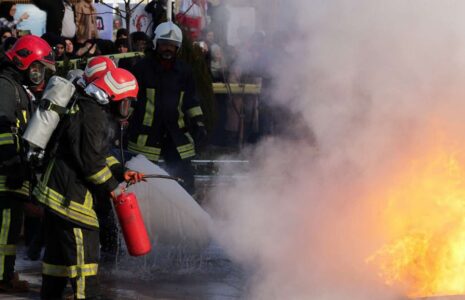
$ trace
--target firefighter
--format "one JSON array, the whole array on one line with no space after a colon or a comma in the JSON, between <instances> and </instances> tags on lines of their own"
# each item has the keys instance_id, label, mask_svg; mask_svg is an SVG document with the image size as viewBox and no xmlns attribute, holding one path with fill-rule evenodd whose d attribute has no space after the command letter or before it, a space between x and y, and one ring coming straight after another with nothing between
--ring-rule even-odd
<instances>
[{"instance_id":1,"label":"firefighter","mask_svg":"<svg viewBox=\"0 0 465 300\"><path fill-rule=\"evenodd\" d=\"M33 89L43 85L47 68L55 72L55 62L52 48L42 39L33 35L28 35L19 39L10 50L6 52L0 63L0 93L2 97L0 103L0 236L0 290L14 292L27 290L27 282L18 279L18 275L14 271L14 267L16 255L16 247L19 237L23 219L23 213L22 208L25 200L29 200L29 179L30 175L25 155L27 151L21 137L32 111Z\"/></svg>"},{"instance_id":2,"label":"firefighter","mask_svg":"<svg viewBox=\"0 0 465 300\"><path fill-rule=\"evenodd\" d=\"M95 79L85 87L82 93L78 92L75 106L70 109L71 113L61 120L56 133L57 151L48 164L43 175L33 193L35 197L45 208L44 220L45 250L43 261L41 299L60 299L68 281L71 282L75 299L85 299L95 297L99 295L97 277L99 254L99 227L93 194L97 192L104 192L109 196L104 200L109 201L110 195L116 196L120 193L119 182L123 180L134 182L142 180L142 174L130 170L123 174L116 174L116 170L109 167L113 163L107 159L114 133L112 124L129 116L130 101L137 97L138 85L134 76L126 70L116 68Z\"/></svg>"},{"instance_id":3,"label":"firefighter","mask_svg":"<svg viewBox=\"0 0 465 300\"><path fill-rule=\"evenodd\" d=\"M99 56L90 58L84 70L76 69L70 70L66 76L67 80L73 83L78 92L83 92L83 89L90 83L103 75L108 71L116 68L116 66L110 58L103 56ZM96 211L99 219L100 235L101 242L109 240L108 239L117 241L117 228L114 216L111 209L111 203L108 201L97 199L96 202ZM28 257L32 260L37 260L40 256L43 244L43 230L37 230L37 234L32 239L27 252ZM110 155L106 158L108 167L117 170L122 167L118 160L114 156ZM108 194L104 192L100 195L96 195L96 197L102 197L102 199L108 199ZM115 243L110 245L113 246L117 244ZM47 155L50 156L49 150ZM110 239L106 237L110 235ZM112 222L107 221L105 220L111 220ZM102 249L104 248L102 244Z\"/></svg>"},{"instance_id":4,"label":"firefighter","mask_svg":"<svg viewBox=\"0 0 465 300\"><path fill-rule=\"evenodd\" d=\"M195 147L203 144L206 140L207 134L203 119L203 113L198 101L192 71L186 64L175 58L182 42L182 32L172 21L159 24L154 33L154 51L150 51L142 60L137 63L133 70L140 85L140 90L128 131L128 150L135 153L144 155L153 162L158 162L161 155L165 162L169 173L184 180L184 188L191 194L195 193L194 178L194 171L190 161L196 154ZM187 125L185 117L189 123Z\"/></svg>"},{"instance_id":5,"label":"firefighter","mask_svg":"<svg viewBox=\"0 0 465 300\"><path fill-rule=\"evenodd\" d=\"M108 194L104 191L97 191L95 195L96 201L96 205L95 209L99 220L99 235L101 247L100 250L100 262L104 263L108 262L111 263L115 261L118 247L118 228L116 222L117 222L110 201L104 201L108 198ZM116 68L115 63L110 58L103 56L98 56L90 59L85 69L81 80L78 81L78 86L85 86L92 82L108 71ZM106 158L108 167L119 173L123 167L118 159L112 155L108 155ZM115 128L115 131L121 128L120 124L116 124L120 128ZM118 134L115 139L119 138Z\"/></svg>"}]
</instances>

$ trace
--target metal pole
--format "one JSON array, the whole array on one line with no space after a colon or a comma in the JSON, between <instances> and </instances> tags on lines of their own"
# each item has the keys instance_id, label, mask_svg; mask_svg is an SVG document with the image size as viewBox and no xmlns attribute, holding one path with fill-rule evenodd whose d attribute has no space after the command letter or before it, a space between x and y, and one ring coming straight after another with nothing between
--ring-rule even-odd
<instances>
[{"instance_id":1,"label":"metal pole","mask_svg":"<svg viewBox=\"0 0 465 300\"><path fill-rule=\"evenodd\" d=\"M167 0L167 7L166 11L167 15L166 18L167 16L167 22L171 22L172 20L172 12L173 4L173 0Z\"/></svg>"}]
</instances>

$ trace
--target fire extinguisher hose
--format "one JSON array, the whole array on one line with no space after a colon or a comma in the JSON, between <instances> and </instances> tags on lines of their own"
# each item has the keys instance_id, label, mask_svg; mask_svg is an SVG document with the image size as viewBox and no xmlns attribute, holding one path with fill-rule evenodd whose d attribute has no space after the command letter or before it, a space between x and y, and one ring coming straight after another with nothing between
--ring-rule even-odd
<instances>
[{"instance_id":1,"label":"fire extinguisher hose","mask_svg":"<svg viewBox=\"0 0 465 300\"><path fill-rule=\"evenodd\" d=\"M147 174L142 177L145 179L150 178L157 179L155 178L164 179L174 180L180 183L184 182L183 181L181 178L167 175L155 174ZM127 188L131 185L132 185L129 181L126 185L126 189Z\"/></svg>"}]
</instances>

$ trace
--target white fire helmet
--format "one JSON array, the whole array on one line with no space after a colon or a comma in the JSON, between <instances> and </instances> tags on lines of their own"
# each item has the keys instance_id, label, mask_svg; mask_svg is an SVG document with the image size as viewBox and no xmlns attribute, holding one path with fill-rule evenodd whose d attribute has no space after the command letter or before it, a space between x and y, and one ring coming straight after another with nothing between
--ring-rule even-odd
<instances>
[{"instance_id":1,"label":"white fire helmet","mask_svg":"<svg viewBox=\"0 0 465 300\"><path fill-rule=\"evenodd\" d=\"M170 21L159 24L154 31L154 37L153 41L154 47L155 50L157 46L157 42L169 42L174 44L179 49L181 46L183 37L182 36L182 31L177 25Z\"/></svg>"}]
</instances>

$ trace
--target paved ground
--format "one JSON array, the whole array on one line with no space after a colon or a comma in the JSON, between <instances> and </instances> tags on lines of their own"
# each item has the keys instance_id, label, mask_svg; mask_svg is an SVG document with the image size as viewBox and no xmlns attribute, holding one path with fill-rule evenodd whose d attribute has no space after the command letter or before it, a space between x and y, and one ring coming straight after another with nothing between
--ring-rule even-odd
<instances>
[{"instance_id":1,"label":"paved ground","mask_svg":"<svg viewBox=\"0 0 465 300\"><path fill-rule=\"evenodd\" d=\"M199 256L160 258L151 257L142 259L122 258L118 263L104 265L100 270L100 276L102 289L108 299L121 300L175 299L200 300L225 300L240 299L243 292L244 281L242 272L227 259L221 250L215 246L211 246ZM29 281L31 286L31 292L27 294L20 294L10 295L0 294L0 299L10 300L17 299L39 299L39 294L41 277L40 272L41 266L40 262L34 262L23 259L24 255L24 249L20 247L17 264L17 268L20 273L21 278Z\"/></svg>"}]
</instances>

